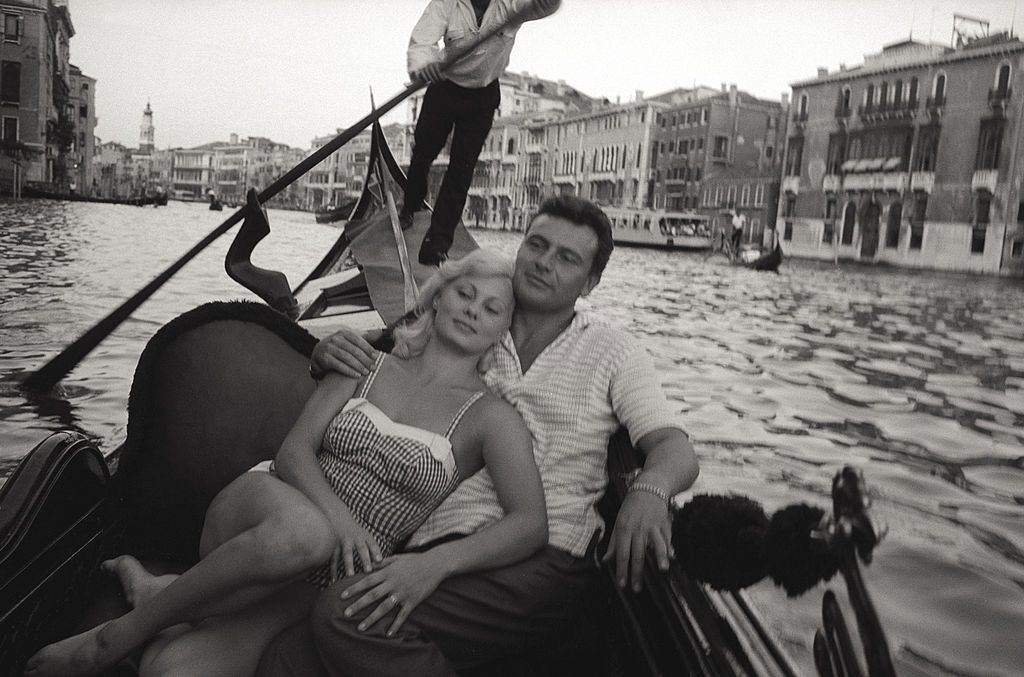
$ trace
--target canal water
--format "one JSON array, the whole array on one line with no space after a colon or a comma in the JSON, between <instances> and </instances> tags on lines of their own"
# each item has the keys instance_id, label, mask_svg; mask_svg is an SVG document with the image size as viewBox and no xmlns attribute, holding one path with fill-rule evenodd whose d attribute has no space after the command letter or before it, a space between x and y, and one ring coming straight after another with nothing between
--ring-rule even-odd
<instances>
[{"instance_id":1,"label":"canal water","mask_svg":"<svg viewBox=\"0 0 1024 677\"><path fill-rule=\"evenodd\" d=\"M863 470L872 497L874 518L889 530L865 574L902 675L1019 675L1024 665L1024 282L819 262L785 261L778 276L703 261L700 255L619 249L585 307L641 337L654 355L670 397L678 404L702 462L697 491L739 493L760 500L769 512L795 501L827 506L831 476L846 463ZM99 320L217 226L229 212L210 212L205 205L174 202L160 209L40 201L0 202L0 478L8 476L22 455L54 428L77 428L108 451L125 438L127 398L134 366L148 337L172 317L210 299L254 298L225 277L222 264L230 236L214 243L145 304L62 382L56 401L28 402L17 388L19 380ZM334 227L315 224L311 214L270 210L273 233L255 250L255 264L284 271L294 286L338 237ZM770 627L807 672L811 672L810 643L819 618L821 589L792 602L766 581L750 592ZM519 235L476 230L478 241L513 253ZM845 597L839 579L829 586Z\"/></svg>"}]
</instances>

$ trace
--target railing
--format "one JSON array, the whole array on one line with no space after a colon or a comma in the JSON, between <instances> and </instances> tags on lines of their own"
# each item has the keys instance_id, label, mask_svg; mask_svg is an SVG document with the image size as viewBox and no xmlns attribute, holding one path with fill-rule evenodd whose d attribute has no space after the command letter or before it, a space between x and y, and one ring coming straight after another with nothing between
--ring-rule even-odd
<instances>
[{"instance_id":1,"label":"railing","mask_svg":"<svg viewBox=\"0 0 1024 677\"><path fill-rule=\"evenodd\" d=\"M988 102L991 108L997 111L1004 111L1012 94L1012 90L1009 88L993 88L989 90L988 97Z\"/></svg>"}]
</instances>

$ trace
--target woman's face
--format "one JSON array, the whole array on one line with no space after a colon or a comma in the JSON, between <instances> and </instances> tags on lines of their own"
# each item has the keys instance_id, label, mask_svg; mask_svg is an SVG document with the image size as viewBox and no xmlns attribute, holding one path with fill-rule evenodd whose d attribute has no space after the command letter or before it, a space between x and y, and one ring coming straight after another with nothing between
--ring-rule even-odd
<instances>
[{"instance_id":1,"label":"woman's face","mask_svg":"<svg viewBox=\"0 0 1024 677\"><path fill-rule=\"evenodd\" d=\"M482 353L501 338L510 325L513 308L513 294L510 280L502 277L465 275L449 283L437 297L434 332L469 353Z\"/></svg>"}]
</instances>

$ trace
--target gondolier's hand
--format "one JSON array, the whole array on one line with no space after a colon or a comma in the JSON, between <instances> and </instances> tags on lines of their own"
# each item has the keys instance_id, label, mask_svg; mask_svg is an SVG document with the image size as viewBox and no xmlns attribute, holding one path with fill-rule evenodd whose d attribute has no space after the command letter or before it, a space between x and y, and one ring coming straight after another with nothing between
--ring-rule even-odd
<instances>
[{"instance_id":1,"label":"gondolier's hand","mask_svg":"<svg viewBox=\"0 0 1024 677\"><path fill-rule=\"evenodd\" d=\"M440 82L445 79L442 62L433 62L412 73L411 76L415 82L435 83Z\"/></svg>"},{"instance_id":2,"label":"gondolier's hand","mask_svg":"<svg viewBox=\"0 0 1024 677\"><path fill-rule=\"evenodd\" d=\"M623 500L603 559L606 563L614 560L617 584L623 589L630 583L633 590L639 592L642 588L643 568L646 557L650 552L656 558L659 569L667 571L672 557L671 534L671 518L667 501L652 493L645 491L629 491Z\"/></svg>"},{"instance_id":3,"label":"gondolier's hand","mask_svg":"<svg viewBox=\"0 0 1024 677\"><path fill-rule=\"evenodd\" d=\"M335 515L327 516L338 538L338 543L331 561L331 579L338 579L341 575L350 576L355 575L355 559L357 555L365 571L372 571L375 565L379 565L383 559L382 554L375 538L349 515Z\"/></svg>"},{"instance_id":4,"label":"gondolier's hand","mask_svg":"<svg viewBox=\"0 0 1024 677\"><path fill-rule=\"evenodd\" d=\"M317 343L311 355L310 371L314 378L319 378L330 371L335 371L347 377L358 379L368 374L378 354L364 336L347 327L343 327L338 331Z\"/></svg>"},{"instance_id":5,"label":"gondolier's hand","mask_svg":"<svg viewBox=\"0 0 1024 677\"><path fill-rule=\"evenodd\" d=\"M387 631L388 637L395 634L418 604L428 597L445 578L444 563L439 561L428 552L421 553L401 554L386 558L377 570L342 591L342 599L353 599L352 603L345 609L345 617L353 616L376 603L376 608L358 624L358 630L365 631L390 613L396 611L395 617Z\"/></svg>"}]
</instances>

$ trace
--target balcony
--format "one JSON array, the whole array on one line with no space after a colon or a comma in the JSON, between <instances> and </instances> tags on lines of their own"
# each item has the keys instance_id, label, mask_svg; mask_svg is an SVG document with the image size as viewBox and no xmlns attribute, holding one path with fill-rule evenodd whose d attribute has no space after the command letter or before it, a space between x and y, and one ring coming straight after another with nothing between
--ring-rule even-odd
<instances>
[{"instance_id":1,"label":"balcony","mask_svg":"<svg viewBox=\"0 0 1024 677\"><path fill-rule=\"evenodd\" d=\"M988 97L988 102L994 113L1005 113L1006 108L1012 95L1012 89L1003 87L1005 88L993 88L989 90Z\"/></svg>"},{"instance_id":2,"label":"balcony","mask_svg":"<svg viewBox=\"0 0 1024 677\"><path fill-rule=\"evenodd\" d=\"M822 192L831 192L836 193L841 190L842 182L842 176L835 174L829 174L824 176L822 183Z\"/></svg>"},{"instance_id":3,"label":"balcony","mask_svg":"<svg viewBox=\"0 0 1024 677\"><path fill-rule=\"evenodd\" d=\"M972 192L979 190L986 190L990 193L994 194L999 177L999 172L995 169L984 169L975 171L972 177L971 188Z\"/></svg>"},{"instance_id":4,"label":"balcony","mask_svg":"<svg viewBox=\"0 0 1024 677\"><path fill-rule=\"evenodd\" d=\"M934 172L916 172L911 175L911 191L919 191L931 194L934 188L935 176Z\"/></svg>"},{"instance_id":5,"label":"balcony","mask_svg":"<svg viewBox=\"0 0 1024 677\"><path fill-rule=\"evenodd\" d=\"M918 104L916 98L905 101L884 102L862 105L858 107L858 115L863 123L869 123L894 120L908 120L915 117Z\"/></svg>"},{"instance_id":6,"label":"balcony","mask_svg":"<svg viewBox=\"0 0 1024 677\"><path fill-rule=\"evenodd\" d=\"M946 97L943 95L933 97L928 97L926 100L926 109L929 117L936 118L940 117L946 102Z\"/></svg>"},{"instance_id":7,"label":"balcony","mask_svg":"<svg viewBox=\"0 0 1024 677\"><path fill-rule=\"evenodd\" d=\"M848 106L838 105L835 110L835 118L840 119L846 119L850 117L852 113L852 108Z\"/></svg>"},{"instance_id":8,"label":"balcony","mask_svg":"<svg viewBox=\"0 0 1024 677\"><path fill-rule=\"evenodd\" d=\"M791 193L795 195L799 193L800 177L798 176L785 176L782 180L781 191L784 193Z\"/></svg>"}]
</instances>

